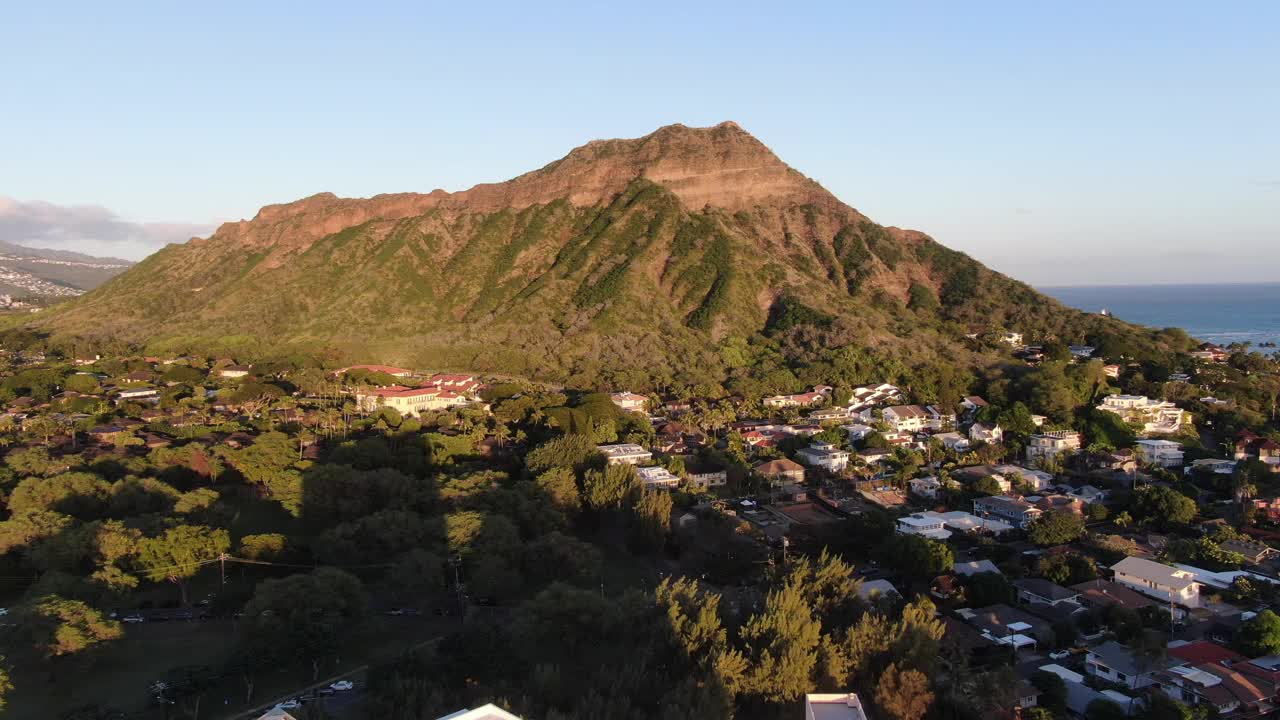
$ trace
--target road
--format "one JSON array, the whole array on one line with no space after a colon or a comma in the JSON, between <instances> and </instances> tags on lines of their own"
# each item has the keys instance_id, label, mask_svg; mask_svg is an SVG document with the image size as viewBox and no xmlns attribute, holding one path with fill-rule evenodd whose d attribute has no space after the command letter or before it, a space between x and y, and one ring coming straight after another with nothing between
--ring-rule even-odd
<instances>
[{"instance_id":1,"label":"road","mask_svg":"<svg viewBox=\"0 0 1280 720\"><path fill-rule=\"evenodd\" d=\"M369 664L364 664L357 667L295 690L248 711L243 711L224 716L223 720L254 720L278 705L290 699L313 693L340 680L351 680L355 686L352 691L337 692L324 698L325 708L331 712L343 709L360 702L368 685L363 675L369 670ZM407 651L411 652L440 641L444 636L436 636L413 646Z\"/></svg>"}]
</instances>

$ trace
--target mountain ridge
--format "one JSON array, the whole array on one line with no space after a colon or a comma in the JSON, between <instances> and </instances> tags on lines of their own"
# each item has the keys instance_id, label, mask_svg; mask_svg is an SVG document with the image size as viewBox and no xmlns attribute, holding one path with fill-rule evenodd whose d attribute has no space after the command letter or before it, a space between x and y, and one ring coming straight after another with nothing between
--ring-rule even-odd
<instances>
[{"instance_id":1,"label":"mountain ridge","mask_svg":"<svg viewBox=\"0 0 1280 720\"><path fill-rule=\"evenodd\" d=\"M852 345L904 356L955 355L976 363L963 349L967 325L977 324L1053 334L1084 317L916 231L881 227L790 166L734 122L708 127L666 126L640 138L589 141L557 160L505 182L482 184L459 192L399 193L354 200L323 192L289 203L264 206L253 219L224 224L211 237L164 248L100 289L31 320L35 327L62 337L140 343L157 352L203 350L249 358L300 352L355 359L546 376L594 378L639 364L642 372L676 372L712 380L734 370L723 348L756 337L833 347Z\"/></svg>"}]
</instances>

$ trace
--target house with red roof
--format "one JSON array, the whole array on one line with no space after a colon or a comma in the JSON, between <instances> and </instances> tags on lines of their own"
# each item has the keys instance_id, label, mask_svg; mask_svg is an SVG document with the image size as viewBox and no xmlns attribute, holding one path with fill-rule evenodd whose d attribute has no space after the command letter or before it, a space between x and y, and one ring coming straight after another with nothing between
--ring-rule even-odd
<instances>
[{"instance_id":1,"label":"house with red roof","mask_svg":"<svg viewBox=\"0 0 1280 720\"><path fill-rule=\"evenodd\" d=\"M388 407L394 409L403 416L417 416L423 413L443 410L468 404L470 400L461 394L431 386L416 388L397 386L356 390L355 397L357 405L366 412L376 411L379 407Z\"/></svg>"}]
</instances>

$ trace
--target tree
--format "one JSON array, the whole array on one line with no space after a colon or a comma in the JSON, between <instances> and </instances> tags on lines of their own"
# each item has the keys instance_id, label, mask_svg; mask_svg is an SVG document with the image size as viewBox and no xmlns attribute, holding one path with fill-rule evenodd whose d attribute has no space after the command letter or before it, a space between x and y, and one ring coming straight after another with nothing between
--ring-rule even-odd
<instances>
[{"instance_id":1,"label":"tree","mask_svg":"<svg viewBox=\"0 0 1280 720\"><path fill-rule=\"evenodd\" d=\"M1015 594L1012 586L1002 573L995 572L974 573L966 579L964 588L967 606L974 607L984 607L995 604L1010 603L1014 600Z\"/></svg>"},{"instance_id":2,"label":"tree","mask_svg":"<svg viewBox=\"0 0 1280 720\"><path fill-rule=\"evenodd\" d=\"M901 670L892 662L881 675L875 687L874 698L879 709L889 717L898 720L917 720L924 717L934 698L927 676L916 670Z\"/></svg>"},{"instance_id":3,"label":"tree","mask_svg":"<svg viewBox=\"0 0 1280 720\"><path fill-rule=\"evenodd\" d=\"M1250 619L1241 624L1235 636L1234 645L1237 650L1248 657L1256 657L1280 653L1280 617L1270 609L1265 609Z\"/></svg>"},{"instance_id":4,"label":"tree","mask_svg":"<svg viewBox=\"0 0 1280 720\"><path fill-rule=\"evenodd\" d=\"M795 583L789 582L781 588L770 592L764 610L751 618L743 628L741 635L747 647L747 675L743 683L748 692L770 702L783 702L796 699L810 690L817 657L817 649L821 635L821 624L815 619L801 589Z\"/></svg>"},{"instance_id":5,"label":"tree","mask_svg":"<svg viewBox=\"0 0 1280 720\"><path fill-rule=\"evenodd\" d=\"M360 580L344 571L332 568L320 568L310 573L266 579L257 586L253 597L245 607L241 623L242 641L248 651L260 659L288 660L298 657L327 655L337 651L340 641L367 612L367 600Z\"/></svg>"},{"instance_id":6,"label":"tree","mask_svg":"<svg viewBox=\"0 0 1280 720\"><path fill-rule=\"evenodd\" d=\"M1197 514L1196 502L1169 487L1154 485L1148 485L1141 488L1136 492L1133 503L1133 509L1138 518L1161 527L1179 524L1189 524Z\"/></svg>"},{"instance_id":7,"label":"tree","mask_svg":"<svg viewBox=\"0 0 1280 720\"><path fill-rule=\"evenodd\" d=\"M989 496L995 496L1000 495L1004 492L999 483L994 477L988 476L984 476L972 484L971 488L974 493L978 495Z\"/></svg>"},{"instance_id":8,"label":"tree","mask_svg":"<svg viewBox=\"0 0 1280 720\"><path fill-rule=\"evenodd\" d=\"M148 578L154 582L168 580L178 585L183 606L187 604L186 581L195 575L203 565L216 559L230 548L229 534L226 529L187 525L180 525L169 529L157 537L145 538L140 541L136 563Z\"/></svg>"},{"instance_id":9,"label":"tree","mask_svg":"<svg viewBox=\"0 0 1280 720\"><path fill-rule=\"evenodd\" d=\"M1127 716L1124 710L1117 703L1107 700L1095 699L1086 706L1084 716L1086 720L1125 720Z\"/></svg>"},{"instance_id":10,"label":"tree","mask_svg":"<svg viewBox=\"0 0 1280 720\"><path fill-rule=\"evenodd\" d=\"M238 553L248 559L260 560L277 559L282 556L287 546L287 540L286 536L276 533L248 535L241 538Z\"/></svg>"},{"instance_id":11,"label":"tree","mask_svg":"<svg viewBox=\"0 0 1280 720\"><path fill-rule=\"evenodd\" d=\"M581 509L581 501L576 479L572 469L565 467L554 467L538 475L535 482L538 489L547 501L570 518L576 516Z\"/></svg>"},{"instance_id":12,"label":"tree","mask_svg":"<svg viewBox=\"0 0 1280 720\"><path fill-rule=\"evenodd\" d=\"M12 692L14 687L9 675L9 670L4 657L0 655L0 712L4 711L6 707L6 699Z\"/></svg>"},{"instance_id":13,"label":"tree","mask_svg":"<svg viewBox=\"0 0 1280 720\"><path fill-rule=\"evenodd\" d=\"M1065 544L1074 541L1083 535L1085 528L1083 519L1074 513L1061 511L1051 511L1032 521L1028 530L1028 538L1037 545L1044 546Z\"/></svg>"},{"instance_id":14,"label":"tree","mask_svg":"<svg viewBox=\"0 0 1280 720\"><path fill-rule=\"evenodd\" d=\"M101 612L80 601L67 599L56 595L45 595L34 602L25 612L24 628L39 651L47 657L55 657L75 654L100 643L118 639L124 635L120 623L103 616Z\"/></svg>"},{"instance_id":15,"label":"tree","mask_svg":"<svg viewBox=\"0 0 1280 720\"><path fill-rule=\"evenodd\" d=\"M599 454L597 447L588 436L577 434L568 434L553 439L533 449L526 455L525 462L527 469L534 473L540 473L555 467L577 470L585 466L591 459Z\"/></svg>"},{"instance_id":16,"label":"tree","mask_svg":"<svg viewBox=\"0 0 1280 720\"><path fill-rule=\"evenodd\" d=\"M623 502L638 487L638 480L632 465L609 465L603 470L588 470L583 479L583 495L586 505L596 511L620 508Z\"/></svg>"},{"instance_id":17,"label":"tree","mask_svg":"<svg viewBox=\"0 0 1280 720\"><path fill-rule=\"evenodd\" d=\"M654 552L662 549L670 532L673 502L670 493L662 490L642 490L634 503L632 510L631 536L635 545L643 551Z\"/></svg>"},{"instance_id":18,"label":"tree","mask_svg":"<svg viewBox=\"0 0 1280 720\"><path fill-rule=\"evenodd\" d=\"M949 571L954 564L954 555L948 545L916 535L908 535L894 534L882 544L879 553L883 561L892 568L909 575L923 579L931 578Z\"/></svg>"},{"instance_id":19,"label":"tree","mask_svg":"<svg viewBox=\"0 0 1280 720\"><path fill-rule=\"evenodd\" d=\"M1091 557L1072 552L1066 552L1041 556L1037 561L1035 570L1039 576L1056 584L1065 586L1076 584L1098 578L1097 565Z\"/></svg>"}]
</instances>

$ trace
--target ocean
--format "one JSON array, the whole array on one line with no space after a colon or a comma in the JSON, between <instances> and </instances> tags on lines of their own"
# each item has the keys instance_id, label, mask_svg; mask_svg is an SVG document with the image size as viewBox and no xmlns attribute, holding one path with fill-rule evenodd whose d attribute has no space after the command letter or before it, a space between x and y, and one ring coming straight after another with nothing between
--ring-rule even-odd
<instances>
[{"instance_id":1,"label":"ocean","mask_svg":"<svg viewBox=\"0 0 1280 720\"><path fill-rule=\"evenodd\" d=\"M1067 305L1090 312L1098 312L1105 308L1120 319L1156 328L1180 327L1196 338L1224 345L1235 342L1264 343L1280 343L1280 283L1190 284L1168 285L1048 287L1039 289Z\"/></svg>"}]
</instances>

